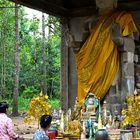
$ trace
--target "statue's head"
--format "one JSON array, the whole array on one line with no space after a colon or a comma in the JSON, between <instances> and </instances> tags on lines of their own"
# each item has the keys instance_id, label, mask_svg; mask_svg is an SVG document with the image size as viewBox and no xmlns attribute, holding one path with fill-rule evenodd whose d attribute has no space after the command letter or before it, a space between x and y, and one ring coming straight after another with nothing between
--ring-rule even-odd
<instances>
[{"instance_id":1,"label":"statue's head","mask_svg":"<svg viewBox=\"0 0 140 140\"><path fill-rule=\"evenodd\" d=\"M96 108L98 105L98 100L96 96L91 92L87 95L85 102L86 106L89 105L94 105Z\"/></svg>"},{"instance_id":2,"label":"statue's head","mask_svg":"<svg viewBox=\"0 0 140 140\"><path fill-rule=\"evenodd\" d=\"M117 7L117 1L119 0L96 0L96 5L98 9L99 7L99 11L104 10L108 10L113 9Z\"/></svg>"}]
</instances>

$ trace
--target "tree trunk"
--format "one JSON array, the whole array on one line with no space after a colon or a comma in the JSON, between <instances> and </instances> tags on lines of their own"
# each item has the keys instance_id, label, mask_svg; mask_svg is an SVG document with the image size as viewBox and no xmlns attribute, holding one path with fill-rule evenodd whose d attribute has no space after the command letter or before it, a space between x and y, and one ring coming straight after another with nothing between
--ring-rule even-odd
<instances>
[{"instance_id":1,"label":"tree trunk","mask_svg":"<svg viewBox=\"0 0 140 140\"><path fill-rule=\"evenodd\" d=\"M4 25L3 28L1 32L2 32L1 35L2 40L1 41L1 46L2 50L1 48L2 53L2 57L1 70L1 87L0 85L1 89L1 97L4 98L4 89L3 91L4 87L4 82L3 84L4 80L4 64L3 66L4 62L4 56L3 58L4 54L3 56L4 52L4 34L3 33Z\"/></svg>"},{"instance_id":2,"label":"tree trunk","mask_svg":"<svg viewBox=\"0 0 140 140\"><path fill-rule=\"evenodd\" d=\"M34 60L35 70L37 73L37 52L36 48L37 48L36 36L36 32L35 31L33 32L34 38Z\"/></svg>"},{"instance_id":3,"label":"tree trunk","mask_svg":"<svg viewBox=\"0 0 140 140\"><path fill-rule=\"evenodd\" d=\"M2 50L1 48L2 53L2 57L1 68L1 87L0 85L1 89L1 97L4 98L5 98L6 94L5 89L6 89L5 85L6 87L5 82L5 72L6 74L5 70L6 72L5 64L5 60L6 62L5 57L5 42L4 44L5 40L5 24L6 22L4 18L2 23L1 38L1 46ZM5 17L5 12L6 12L4 8L3 13Z\"/></svg>"},{"instance_id":4,"label":"tree trunk","mask_svg":"<svg viewBox=\"0 0 140 140\"><path fill-rule=\"evenodd\" d=\"M52 26L51 16L49 16L48 19L49 19L48 22L48 37L47 37L50 43L49 44L47 47L47 51L48 55L47 57L49 58L48 61L49 59L48 64L49 62L48 66L49 65L48 73L49 77L54 77L52 75L52 64L53 66L52 61L52 47L51 49L52 40L51 29L53 25ZM52 84L53 80L50 78L49 79L48 83L49 85L49 90L48 88L49 96L51 99L53 97L53 93Z\"/></svg>"},{"instance_id":5,"label":"tree trunk","mask_svg":"<svg viewBox=\"0 0 140 140\"><path fill-rule=\"evenodd\" d=\"M46 45L45 40L46 42L45 37L45 17L43 13L42 14L42 50L43 64L42 69L43 67L43 89L42 89L44 94L47 94L47 89L46 76Z\"/></svg>"},{"instance_id":6,"label":"tree trunk","mask_svg":"<svg viewBox=\"0 0 140 140\"><path fill-rule=\"evenodd\" d=\"M19 87L19 79L20 63L20 53L19 38L19 10L18 5L19 4L15 3L15 8L16 6L15 11L15 33L16 37L15 50L15 66L14 81L14 85L13 100L13 106L12 115L15 116L19 115L18 110L18 103Z\"/></svg>"}]
</instances>

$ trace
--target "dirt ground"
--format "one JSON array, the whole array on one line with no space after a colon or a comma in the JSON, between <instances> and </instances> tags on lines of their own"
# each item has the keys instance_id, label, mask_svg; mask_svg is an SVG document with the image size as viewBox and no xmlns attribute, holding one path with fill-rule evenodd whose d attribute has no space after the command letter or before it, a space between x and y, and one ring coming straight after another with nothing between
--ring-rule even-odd
<instances>
[{"instance_id":1,"label":"dirt ground","mask_svg":"<svg viewBox=\"0 0 140 140\"><path fill-rule=\"evenodd\" d=\"M15 132L21 136L22 136L26 139L24 140L31 140L34 133L37 129L38 125L37 122L25 123L24 121L24 117L11 117L12 121L13 120Z\"/></svg>"}]
</instances>

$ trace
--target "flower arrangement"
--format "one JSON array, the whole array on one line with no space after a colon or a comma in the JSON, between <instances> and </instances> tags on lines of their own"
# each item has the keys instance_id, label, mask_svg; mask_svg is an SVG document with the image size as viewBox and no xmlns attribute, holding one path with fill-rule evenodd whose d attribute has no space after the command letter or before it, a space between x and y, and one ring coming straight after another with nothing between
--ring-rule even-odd
<instances>
[{"instance_id":1,"label":"flower arrangement","mask_svg":"<svg viewBox=\"0 0 140 140\"><path fill-rule=\"evenodd\" d=\"M127 109L123 109L122 111L122 115L126 118L122 121L122 127L125 127L127 125L133 126L137 126L137 123L140 122L140 114L139 116L140 112L140 95L138 95L136 89L134 93L134 94L130 96L128 96L127 101Z\"/></svg>"},{"instance_id":2,"label":"flower arrangement","mask_svg":"<svg viewBox=\"0 0 140 140\"><path fill-rule=\"evenodd\" d=\"M33 120L37 120L38 122L38 128L39 126L39 121L41 116L45 114L50 114L51 112L51 106L48 101L48 95L44 95L42 92L42 90L38 96L34 96L31 100L29 108L27 111L28 115L29 116L25 117L24 121L27 122L32 122Z\"/></svg>"}]
</instances>

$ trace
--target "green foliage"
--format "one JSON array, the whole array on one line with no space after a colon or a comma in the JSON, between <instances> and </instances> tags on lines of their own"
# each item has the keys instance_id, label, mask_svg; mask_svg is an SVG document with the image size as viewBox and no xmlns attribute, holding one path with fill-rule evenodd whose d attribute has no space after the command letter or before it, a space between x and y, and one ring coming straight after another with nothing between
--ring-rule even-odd
<instances>
[{"instance_id":1,"label":"green foliage","mask_svg":"<svg viewBox=\"0 0 140 140\"><path fill-rule=\"evenodd\" d=\"M15 32L14 28L15 24L14 9L10 9L2 8L0 10L0 45L1 50L0 53L0 81L1 79L0 88L0 93L2 97L2 98L11 97L11 96L13 89L13 70L14 64L13 66L14 54L13 56L14 49L13 47L15 43L14 38ZM3 6L13 6L13 3L10 3L6 0L2 0L4 1L0 1L0 5Z\"/></svg>"},{"instance_id":2,"label":"green foliage","mask_svg":"<svg viewBox=\"0 0 140 140\"><path fill-rule=\"evenodd\" d=\"M28 99L22 96L19 96L18 99L18 105L19 111L26 111L29 106L30 101L31 99L30 98ZM3 100L3 101L7 101L9 105L8 111L10 115L11 114L12 108L13 99L11 98L7 98L9 99L0 99L0 101Z\"/></svg>"},{"instance_id":3,"label":"green foliage","mask_svg":"<svg viewBox=\"0 0 140 140\"><path fill-rule=\"evenodd\" d=\"M19 96L18 100L18 104L19 110L25 111L25 109L26 111L28 107L31 99L30 98L26 98L23 96Z\"/></svg>"},{"instance_id":4,"label":"green foliage","mask_svg":"<svg viewBox=\"0 0 140 140\"><path fill-rule=\"evenodd\" d=\"M26 98L23 96L19 96L18 99L18 103L19 111L26 111L29 107L31 99L32 98ZM54 109L60 108L60 99L56 98L58 99L54 98L53 99L49 99L49 102L52 107L52 109L56 108ZM10 99L2 99L6 101L7 101L9 105L9 109L7 110L11 111L12 105L12 99L8 98ZM0 97L0 102L2 100Z\"/></svg>"},{"instance_id":5,"label":"green foliage","mask_svg":"<svg viewBox=\"0 0 140 140\"><path fill-rule=\"evenodd\" d=\"M51 98L56 96L59 97L60 95L60 88L59 90L60 84L60 30L59 21L56 17L49 16L46 21L46 25L50 27L51 29L51 38L49 39L46 38L46 55L47 53L46 60L46 67L47 67L46 71L47 71L46 75L42 74L42 37L39 28L40 24L39 26L40 19L34 16L32 19L27 19L26 15L22 11L21 30L22 44L20 57L21 59L20 84L20 91L23 92L24 88L22 87L23 83L28 87L29 87L33 86L38 88L36 89L41 89L42 81L44 81L44 79L46 79L47 87L47 92L48 94Z\"/></svg>"},{"instance_id":6,"label":"green foliage","mask_svg":"<svg viewBox=\"0 0 140 140\"><path fill-rule=\"evenodd\" d=\"M50 105L51 103L52 108L58 109L59 107L60 109L60 99L58 99L54 98L54 99L49 100Z\"/></svg>"},{"instance_id":7,"label":"green foliage","mask_svg":"<svg viewBox=\"0 0 140 140\"><path fill-rule=\"evenodd\" d=\"M22 94L23 97L27 99L31 99L35 94L36 96L38 92L39 94L39 90L32 86L26 88L25 89Z\"/></svg>"},{"instance_id":8,"label":"green foliage","mask_svg":"<svg viewBox=\"0 0 140 140\"><path fill-rule=\"evenodd\" d=\"M46 72L45 76L42 72L42 33L40 24L41 20L35 16L29 19L25 10L25 7L21 6L19 15L20 19L20 64L19 87L19 109L23 108L24 109L26 108L30 100L35 94L39 93L40 89L42 89L42 80L46 80L47 93L54 107L60 106L58 100L52 98L57 97L59 100L60 96L60 23L58 18L51 16L45 16L45 23L46 27L45 28L49 31L49 35L46 35L46 41L45 39L46 49ZM13 89L13 84L14 78L13 80L14 70L14 57L15 35L15 13L14 8L0 8L0 48L1 48L0 55L0 97L3 99L7 99L12 105ZM6 0L0 0L0 6L14 6L14 3L10 2Z\"/></svg>"}]
</instances>

